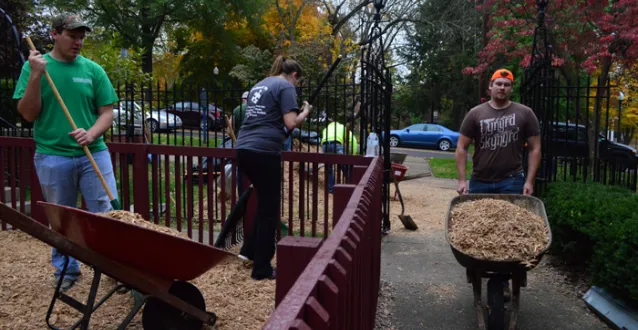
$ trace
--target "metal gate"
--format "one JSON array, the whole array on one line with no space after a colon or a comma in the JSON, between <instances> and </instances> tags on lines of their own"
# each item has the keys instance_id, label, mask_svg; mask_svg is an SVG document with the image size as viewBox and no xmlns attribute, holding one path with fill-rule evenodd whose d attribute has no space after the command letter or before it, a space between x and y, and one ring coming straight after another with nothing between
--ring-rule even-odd
<instances>
[{"instance_id":1,"label":"metal gate","mask_svg":"<svg viewBox=\"0 0 638 330\"><path fill-rule=\"evenodd\" d=\"M20 36L12 20L4 10L0 7L0 108L0 136L20 136L22 130L14 124L22 121L15 108L14 101L12 98L15 86L25 59L24 55L18 51L21 49L21 43Z\"/></svg>"},{"instance_id":2,"label":"metal gate","mask_svg":"<svg viewBox=\"0 0 638 330\"><path fill-rule=\"evenodd\" d=\"M545 26L545 11L547 7L547 1L537 1L538 11L530 64L525 70L520 92L521 102L534 110L541 125L541 146L542 160L537 175L537 193L541 195L547 183L559 181L599 182L604 184L624 186L635 191L638 160L636 150L627 145L617 142L614 127L620 127L620 115L621 104L615 96L618 92L617 86L613 86L608 79L604 81L576 73L574 77L568 78L552 65L553 47L548 41L548 32ZM617 113L614 105L618 105Z\"/></svg>"},{"instance_id":3,"label":"metal gate","mask_svg":"<svg viewBox=\"0 0 638 330\"><path fill-rule=\"evenodd\" d=\"M383 33L379 25L380 17L380 12L384 7L382 3L375 2L376 13L373 18L375 22L361 55L361 97L362 103L361 131L363 150L368 150L367 139L363 140L367 132L374 132L379 140L379 155L383 156L384 160L383 190L382 194L383 204L383 220L382 229L385 233L390 230L391 226L389 218L390 198L389 186L391 169L389 135L390 137L392 83L390 71L386 65L384 56L385 52L382 41Z\"/></svg>"}]
</instances>

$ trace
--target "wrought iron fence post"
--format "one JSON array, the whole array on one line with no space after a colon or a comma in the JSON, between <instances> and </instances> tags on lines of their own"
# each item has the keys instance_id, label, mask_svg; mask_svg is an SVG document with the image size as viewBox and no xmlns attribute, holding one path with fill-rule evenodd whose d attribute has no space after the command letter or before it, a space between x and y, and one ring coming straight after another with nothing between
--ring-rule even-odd
<instances>
[{"instance_id":1,"label":"wrought iron fence post","mask_svg":"<svg viewBox=\"0 0 638 330\"><path fill-rule=\"evenodd\" d=\"M389 213L390 204L389 197L389 188L391 167L389 138L391 119L391 95L392 91L390 71L385 64L383 41L382 37L383 32L379 24L381 20L381 11L385 6L387 0L373 0L376 11L373 17L374 25L363 46L361 73L362 81L362 101L365 106L362 113L362 126L369 125L369 132L366 127L366 133L374 132L380 140L379 145L381 149L379 155L384 158L384 178L382 199L383 211L382 232L388 232L391 228ZM364 145L367 152L367 138Z\"/></svg>"}]
</instances>

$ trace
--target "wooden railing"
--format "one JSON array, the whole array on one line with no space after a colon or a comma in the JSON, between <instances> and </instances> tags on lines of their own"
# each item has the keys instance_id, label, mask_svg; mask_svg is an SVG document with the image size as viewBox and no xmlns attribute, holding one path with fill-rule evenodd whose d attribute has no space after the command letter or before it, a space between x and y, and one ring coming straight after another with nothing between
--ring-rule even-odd
<instances>
[{"instance_id":1,"label":"wooden railing","mask_svg":"<svg viewBox=\"0 0 638 330\"><path fill-rule=\"evenodd\" d=\"M155 223L173 227L188 234L192 238L203 243L212 244L213 239L238 199L237 182L237 167L234 149L156 145L136 143L107 143L116 176L118 198L123 209L132 211ZM282 152L282 187L280 211L282 221L288 225L290 235L324 237L330 232L337 221L332 213L333 205L347 202L328 193L326 165L333 164L349 169L350 177L343 175L343 171L335 171L335 183L346 183L353 179L358 167L370 164L371 158L303 152ZM34 139L28 138L0 137L0 160L4 170L0 175L0 188L3 192L0 200L46 224L47 220L40 211L37 202L43 200L33 163L35 148ZM258 199L254 193L249 203L246 219L252 221ZM231 165L232 177L228 182L218 177L223 175L225 165ZM197 166L205 161L212 165L202 172Z\"/></svg>"},{"instance_id":2,"label":"wooden railing","mask_svg":"<svg viewBox=\"0 0 638 330\"><path fill-rule=\"evenodd\" d=\"M346 208L338 212L342 212L332 233L323 241L315 238L287 237L278 242L277 261L278 266L276 308L263 329L373 329L376 310L380 275L382 172L382 161L379 157L374 159L357 185L342 185L335 188L350 196Z\"/></svg>"}]
</instances>

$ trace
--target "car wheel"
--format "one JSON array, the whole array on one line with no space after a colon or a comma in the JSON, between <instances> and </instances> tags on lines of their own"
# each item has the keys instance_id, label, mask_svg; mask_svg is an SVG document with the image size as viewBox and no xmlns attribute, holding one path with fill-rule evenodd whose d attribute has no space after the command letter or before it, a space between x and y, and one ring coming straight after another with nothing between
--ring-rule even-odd
<instances>
[{"instance_id":1,"label":"car wheel","mask_svg":"<svg viewBox=\"0 0 638 330\"><path fill-rule=\"evenodd\" d=\"M438 149L444 151L448 151L451 147L451 142L448 140L444 139L440 141L439 141L438 145Z\"/></svg>"},{"instance_id":2,"label":"car wheel","mask_svg":"<svg viewBox=\"0 0 638 330\"><path fill-rule=\"evenodd\" d=\"M148 119L146 122L147 126L149 130L150 131L154 133L158 131L159 129L159 124L157 120L153 119Z\"/></svg>"},{"instance_id":3,"label":"car wheel","mask_svg":"<svg viewBox=\"0 0 638 330\"><path fill-rule=\"evenodd\" d=\"M399 146L400 141L398 136L391 136L390 139L390 145L391 147L395 147Z\"/></svg>"}]
</instances>

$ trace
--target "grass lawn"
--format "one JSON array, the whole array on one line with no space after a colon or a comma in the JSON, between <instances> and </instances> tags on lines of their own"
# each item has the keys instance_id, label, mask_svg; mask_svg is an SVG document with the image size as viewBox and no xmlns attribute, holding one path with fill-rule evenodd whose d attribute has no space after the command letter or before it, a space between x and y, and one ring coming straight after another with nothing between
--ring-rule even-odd
<instances>
[{"instance_id":1,"label":"grass lawn","mask_svg":"<svg viewBox=\"0 0 638 330\"><path fill-rule=\"evenodd\" d=\"M186 146L207 146L202 136L201 138L195 134L194 136L183 135L178 132L176 133L161 133L152 135L153 144L169 145ZM213 136L209 137L208 144L209 147L213 147L218 145L217 139ZM221 139L221 134L222 133L218 134L218 138Z\"/></svg>"},{"instance_id":2,"label":"grass lawn","mask_svg":"<svg viewBox=\"0 0 638 330\"><path fill-rule=\"evenodd\" d=\"M457 179L457 173L455 159L450 159L430 158L428 160L434 177L440 178ZM472 163L468 162L467 164L466 179L469 179L472 169Z\"/></svg>"}]
</instances>

